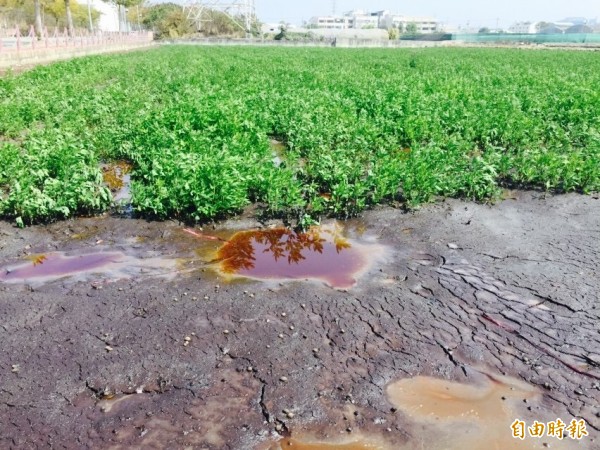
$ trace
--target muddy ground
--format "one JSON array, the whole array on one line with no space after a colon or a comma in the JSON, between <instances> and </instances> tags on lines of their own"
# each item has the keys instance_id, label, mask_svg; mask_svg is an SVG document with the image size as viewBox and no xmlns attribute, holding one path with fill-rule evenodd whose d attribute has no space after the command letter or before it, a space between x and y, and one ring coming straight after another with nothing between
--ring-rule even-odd
<instances>
[{"instance_id":1,"label":"muddy ground","mask_svg":"<svg viewBox=\"0 0 600 450\"><path fill-rule=\"evenodd\" d=\"M525 440L525 448L599 448L600 412L600 200L591 196L570 195L553 197L533 192L516 192L494 206L454 201L442 202L409 214L389 208L377 209L346 225L353 235L366 237L385 247L352 289L335 290L318 281L269 282L225 279L206 265L211 245L183 232L177 222L150 222L112 217L79 219L21 230L0 222L0 265L4 266L31 254L92 249L120 251L146 261L170 260L169 264L140 265L132 270L45 283L0 284L0 448L166 448L247 449L276 448L281 437L349 441L357 437L369 448L501 448L492 442L468 441L470 424L446 417L426 419L391 401L388 391L394 382L427 376L477 387L509 377L528 386L535 395L502 396L498 409L501 433L511 434L503 420L561 420L586 419L588 435L580 441L546 438ZM260 225L247 218L204 229L217 234Z\"/></svg>"}]
</instances>

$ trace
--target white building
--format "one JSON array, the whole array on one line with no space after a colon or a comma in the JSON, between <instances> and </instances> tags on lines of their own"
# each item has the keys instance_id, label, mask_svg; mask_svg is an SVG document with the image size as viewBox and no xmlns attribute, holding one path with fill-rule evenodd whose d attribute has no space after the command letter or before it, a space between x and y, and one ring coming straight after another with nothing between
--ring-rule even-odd
<instances>
[{"instance_id":1,"label":"white building","mask_svg":"<svg viewBox=\"0 0 600 450\"><path fill-rule=\"evenodd\" d=\"M366 12L362 10L354 10L347 12L344 16L349 19L351 24L351 28L356 29L366 29L379 28L379 17L377 14L373 14Z\"/></svg>"},{"instance_id":2,"label":"white building","mask_svg":"<svg viewBox=\"0 0 600 450\"><path fill-rule=\"evenodd\" d=\"M410 24L414 24L416 28L416 32L420 34L428 34L438 32L440 28L439 23L434 18L428 17L420 17L389 14L383 17L383 26L379 26L382 28L396 28L405 31Z\"/></svg>"},{"instance_id":3,"label":"white building","mask_svg":"<svg viewBox=\"0 0 600 450\"><path fill-rule=\"evenodd\" d=\"M368 12L361 10L353 10L346 13L342 16L320 16L311 18L309 22L310 27L324 29L369 29L376 28L380 29L399 28L404 32L407 28L408 24L416 24L416 33L425 34L439 32L439 24L434 18L426 17L415 17L393 14L386 10L375 12Z\"/></svg>"},{"instance_id":4,"label":"white building","mask_svg":"<svg viewBox=\"0 0 600 450\"><path fill-rule=\"evenodd\" d=\"M119 20L116 3L111 2L107 2L100 0L89 0L90 6L100 12L100 17L97 26L98 30L108 32L119 31ZM83 6L87 6L87 4L84 0L80 0L80 2Z\"/></svg>"},{"instance_id":5,"label":"white building","mask_svg":"<svg viewBox=\"0 0 600 450\"><path fill-rule=\"evenodd\" d=\"M533 34L537 33L537 28L538 22L533 22L527 21L525 22L517 22L510 26L508 30L509 33L518 34Z\"/></svg>"},{"instance_id":6,"label":"white building","mask_svg":"<svg viewBox=\"0 0 600 450\"><path fill-rule=\"evenodd\" d=\"M327 16L318 16L310 18L309 24L312 28L333 29L345 29L352 28L350 22L349 18L345 17Z\"/></svg>"}]
</instances>

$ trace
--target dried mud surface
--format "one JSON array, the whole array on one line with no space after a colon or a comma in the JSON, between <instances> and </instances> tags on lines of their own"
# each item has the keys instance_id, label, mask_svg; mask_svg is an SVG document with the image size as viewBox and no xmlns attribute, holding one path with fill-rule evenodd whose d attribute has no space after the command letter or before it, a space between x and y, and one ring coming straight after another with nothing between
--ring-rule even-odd
<instances>
[{"instance_id":1,"label":"dried mud surface","mask_svg":"<svg viewBox=\"0 0 600 450\"><path fill-rule=\"evenodd\" d=\"M141 266L135 278L64 280L38 285L0 284L0 448L165 448L248 449L277 448L280 436L346 439L359 435L380 448L437 448L427 439L428 427L392 405L385 392L390 384L406 378L429 377L477 386L485 375L512 377L540 392L536 399L519 401L510 407L525 421L585 418L590 436L568 448L599 448L600 414L600 199L575 195L548 197L540 193L516 192L513 198L491 206L449 200L408 215L387 207L369 212L351 226L389 247L389 252L349 290L335 290L317 282L226 281L193 258L181 259L177 275L161 277ZM135 253L139 259L177 258L200 244L175 222L160 223L110 217L82 219L20 230L0 222L0 264L31 254L99 248ZM216 226L241 229L259 226L247 218ZM464 448L459 440L444 439L444 448ZM534 444L541 446L556 443L547 438Z\"/></svg>"}]
</instances>

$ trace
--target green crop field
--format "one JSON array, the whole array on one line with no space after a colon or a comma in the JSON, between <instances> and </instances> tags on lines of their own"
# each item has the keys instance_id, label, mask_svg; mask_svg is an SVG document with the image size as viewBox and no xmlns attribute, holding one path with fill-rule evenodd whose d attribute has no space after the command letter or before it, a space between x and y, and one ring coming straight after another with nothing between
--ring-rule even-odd
<instances>
[{"instance_id":1,"label":"green crop field","mask_svg":"<svg viewBox=\"0 0 600 450\"><path fill-rule=\"evenodd\" d=\"M256 202L262 215L307 221L323 216L349 217L374 204L391 203L410 208L443 196L480 200L495 199L504 186L587 193L600 190L600 57L594 52L535 51L470 49L373 50L188 47L163 47L152 51L78 59L34 69L19 76L0 77L0 216L22 225L106 211L113 200L102 179L101 162L126 161L132 164L132 207L140 216L202 221L238 213L244 206ZM286 143L281 165L274 163L271 138Z\"/></svg>"}]
</instances>

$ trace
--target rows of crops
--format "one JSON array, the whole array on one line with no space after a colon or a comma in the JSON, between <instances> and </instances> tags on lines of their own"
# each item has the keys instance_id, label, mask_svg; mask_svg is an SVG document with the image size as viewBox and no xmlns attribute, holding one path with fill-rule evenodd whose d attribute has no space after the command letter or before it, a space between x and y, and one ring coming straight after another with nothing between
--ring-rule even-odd
<instances>
[{"instance_id":1,"label":"rows of crops","mask_svg":"<svg viewBox=\"0 0 600 450\"><path fill-rule=\"evenodd\" d=\"M132 204L139 215L200 221L235 213L250 203L257 203L264 214L293 217L350 216L373 204L392 202L412 207L442 195L480 200L494 198L502 185L509 184L560 191L599 191L600 187L600 61L596 53L466 49L379 50L167 47L145 52L79 59L36 69L19 76L0 78L0 215L24 224L100 212L110 207L112 198L103 183L100 163L115 159L132 162ZM286 142L283 164L274 164L270 141L273 137Z\"/></svg>"}]
</instances>

